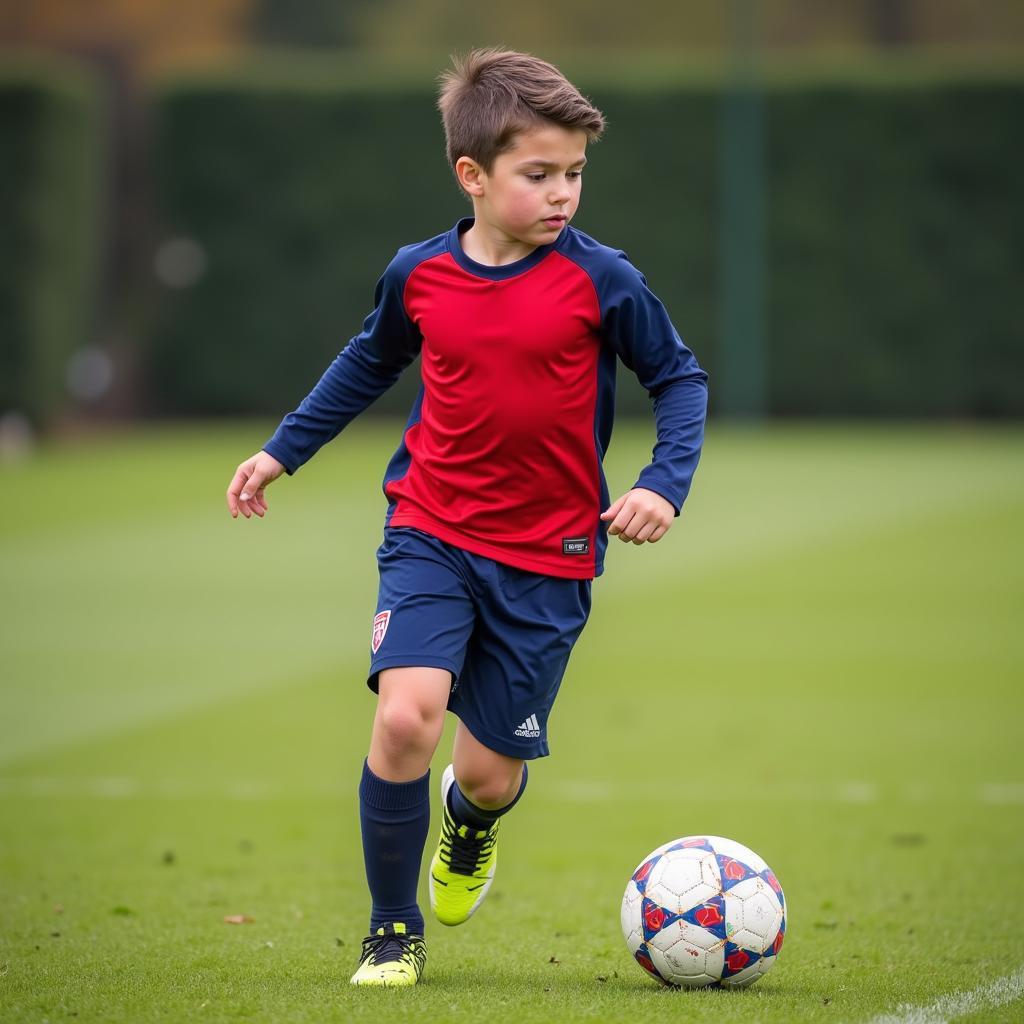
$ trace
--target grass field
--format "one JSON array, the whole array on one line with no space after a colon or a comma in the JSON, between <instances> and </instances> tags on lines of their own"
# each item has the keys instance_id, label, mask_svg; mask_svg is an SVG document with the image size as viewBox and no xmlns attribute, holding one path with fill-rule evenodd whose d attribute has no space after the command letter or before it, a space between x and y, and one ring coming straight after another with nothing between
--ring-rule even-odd
<instances>
[{"instance_id":1,"label":"grass field","mask_svg":"<svg viewBox=\"0 0 1024 1024\"><path fill-rule=\"evenodd\" d=\"M355 794L373 703L363 683L375 593L375 554L383 505L378 482L399 427L374 423L354 428L293 479L275 484L265 522L231 522L221 498L234 466L266 437L263 425L174 429L56 448L0 470L0 1021L657 1021L718 1022L1019 1021L1024 1015L1024 628L1024 431L910 427L713 429L686 515L662 544L641 549L615 544L552 720L552 758L535 766L527 799L504 824L500 875L484 909L463 929L428 928L429 960L423 985L412 991L353 991L347 984L367 922ZM786 946L774 971L744 993L661 991L629 958L619 931L618 906L628 874L650 849L676 836L705 832L733 837L765 856L785 885L790 915ZM613 490L625 490L646 458L648 430L620 428L607 466Z\"/></svg>"}]
</instances>

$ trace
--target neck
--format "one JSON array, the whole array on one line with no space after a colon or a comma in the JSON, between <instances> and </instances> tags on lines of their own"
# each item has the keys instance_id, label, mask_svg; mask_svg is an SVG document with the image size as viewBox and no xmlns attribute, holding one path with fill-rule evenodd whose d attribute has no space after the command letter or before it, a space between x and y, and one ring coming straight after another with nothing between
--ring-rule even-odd
<instances>
[{"instance_id":1,"label":"neck","mask_svg":"<svg viewBox=\"0 0 1024 1024\"><path fill-rule=\"evenodd\" d=\"M513 238L476 217L473 226L460 236L463 251L471 260L486 266L504 266L524 258L534 251L537 247Z\"/></svg>"}]
</instances>

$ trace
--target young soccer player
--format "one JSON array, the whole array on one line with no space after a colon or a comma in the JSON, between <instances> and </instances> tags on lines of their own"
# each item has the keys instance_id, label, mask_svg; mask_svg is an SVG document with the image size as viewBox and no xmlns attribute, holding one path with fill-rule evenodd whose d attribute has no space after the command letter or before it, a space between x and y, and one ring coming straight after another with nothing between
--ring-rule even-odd
<instances>
[{"instance_id":1,"label":"young soccer player","mask_svg":"<svg viewBox=\"0 0 1024 1024\"><path fill-rule=\"evenodd\" d=\"M379 697L359 793L365 867L372 903L370 926L353 985L413 985L425 966L424 921L415 896L429 819L429 765L441 735L446 708L459 717L452 758L441 780L442 829L430 867L430 905L442 924L461 925L476 911L495 878L499 822L524 794L528 760L548 755L547 724L572 649L589 615L592 578L600 574L608 535L636 544L659 542L680 512L700 456L706 408L706 377L641 275L623 256L568 225L579 205L587 144L602 135L604 117L554 66L527 54L495 50L474 51L443 76L440 98L449 161L474 213L437 237L400 249L377 284L375 309L300 406L285 418L263 450L239 465L226 495L231 515L264 516L266 486L284 472L293 473L397 380L404 368L420 354L422 383L401 442L385 473L386 515L368 683ZM601 464L611 436L617 359L634 372L652 397L658 436L652 458L630 491L610 502Z\"/></svg>"}]
</instances>

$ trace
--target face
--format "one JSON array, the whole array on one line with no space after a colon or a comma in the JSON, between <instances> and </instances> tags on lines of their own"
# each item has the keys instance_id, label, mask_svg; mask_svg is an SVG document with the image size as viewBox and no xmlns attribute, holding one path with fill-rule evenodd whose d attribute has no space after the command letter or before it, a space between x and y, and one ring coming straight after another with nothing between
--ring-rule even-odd
<instances>
[{"instance_id":1,"label":"face","mask_svg":"<svg viewBox=\"0 0 1024 1024\"><path fill-rule=\"evenodd\" d=\"M531 247L552 243L574 214L580 201L582 169L585 163L586 136L584 132L551 124L538 127L518 135L513 147L496 158L489 173L467 158L461 158L456 169L464 188L473 198L477 222L499 238Z\"/></svg>"}]
</instances>

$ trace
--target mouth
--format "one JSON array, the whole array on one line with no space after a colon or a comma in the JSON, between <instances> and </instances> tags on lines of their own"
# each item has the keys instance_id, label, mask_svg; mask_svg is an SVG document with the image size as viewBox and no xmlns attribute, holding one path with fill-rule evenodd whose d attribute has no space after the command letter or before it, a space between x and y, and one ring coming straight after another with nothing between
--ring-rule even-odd
<instances>
[{"instance_id":1,"label":"mouth","mask_svg":"<svg viewBox=\"0 0 1024 1024\"><path fill-rule=\"evenodd\" d=\"M549 228L561 228L566 222L568 218L564 215L560 214L547 218L543 219L542 223Z\"/></svg>"}]
</instances>

